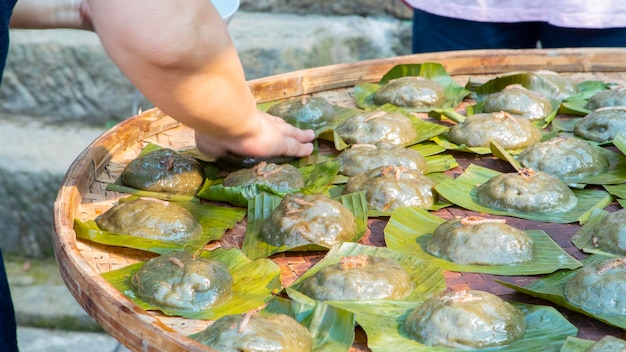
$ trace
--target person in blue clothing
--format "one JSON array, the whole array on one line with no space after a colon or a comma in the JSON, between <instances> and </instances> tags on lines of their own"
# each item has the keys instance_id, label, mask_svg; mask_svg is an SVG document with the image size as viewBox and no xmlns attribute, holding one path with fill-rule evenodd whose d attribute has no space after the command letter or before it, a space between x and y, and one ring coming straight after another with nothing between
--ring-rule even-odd
<instances>
[{"instance_id":1,"label":"person in blue clothing","mask_svg":"<svg viewBox=\"0 0 626 352\"><path fill-rule=\"evenodd\" d=\"M514 49L535 48L539 45L543 48L593 47L626 47L626 2L619 0L566 0L562 1L546 0L526 0L514 1L492 0L401 0L414 9L413 18L413 38L412 47L414 53L478 49Z\"/></svg>"},{"instance_id":2,"label":"person in blue clothing","mask_svg":"<svg viewBox=\"0 0 626 352\"><path fill-rule=\"evenodd\" d=\"M314 131L295 128L282 119L260 111L245 79L243 68L224 21L209 0L133 0L1 0L0 5L0 72L4 71L9 44L10 28L65 28L93 30L97 33L107 54L135 86L159 109L195 130L195 141L199 151L211 156L220 156L228 153L258 157L285 156L301 157L309 155L313 150ZM3 260L0 261L0 351L17 351L15 318Z\"/></svg>"}]
</instances>

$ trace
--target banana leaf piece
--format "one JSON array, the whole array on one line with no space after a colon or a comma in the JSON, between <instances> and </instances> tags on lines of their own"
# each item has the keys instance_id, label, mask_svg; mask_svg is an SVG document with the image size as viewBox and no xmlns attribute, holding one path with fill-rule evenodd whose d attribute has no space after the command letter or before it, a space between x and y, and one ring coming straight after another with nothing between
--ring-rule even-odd
<instances>
[{"instance_id":1,"label":"banana leaf piece","mask_svg":"<svg viewBox=\"0 0 626 352\"><path fill-rule=\"evenodd\" d=\"M596 342L592 340L583 339L576 337L568 336L565 343L560 351L563 352L585 352L586 348L591 346Z\"/></svg>"},{"instance_id":2,"label":"banana leaf piece","mask_svg":"<svg viewBox=\"0 0 626 352\"><path fill-rule=\"evenodd\" d=\"M590 98L595 94L603 90L609 89L611 85L601 81L585 81L577 84L580 93L564 98L560 108L559 113L563 114L584 116L593 111L584 108L589 98Z\"/></svg>"},{"instance_id":3,"label":"banana leaf piece","mask_svg":"<svg viewBox=\"0 0 626 352\"><path fill-rule=\"evenodd\" d=\"M610 213L598 208L594 208L587 222L577 230L575 234L572 236L571 241L577 248L587 253L596 254L607 256L619 257L620 255L603 250L593 245L592 237L596 228L604 225L604 220Z\"/></svg>"},{"instance_id":4,"label":"banana leaf piece","mask_svg":"<svg viewBox=\"0 0 626 352\"><path fill-rule=\"evenodd\" d=\"M253 260L248 259L238 248L224 249L219 248L213 251L203 251L200 256L206 258L211 258L219 261L227 266L233 278L232 297L223 304L198 312L156 306L138 298L130 285L130 279L146 262L141 262L130 265L123 268L101 274L103 278L132 301L145 310L158 310L169 316L179 316L192 319L215 320L223 316L233 314L240 314L261 307L272 299L272 294L281 290L280 267L270 260L265 258Z\"/></svg>"},{"instance_id":5,"label":"banana leaf piece","mask_svg":"<svg viewBox=\"0 0 626 352\"><path fill-rule=\"evenodd\" d=\"M411 119L414 128L417 133L415 139L406 144L409 146L425 141L432 137L442 134L448 130L447 126L426 121L410 113L406 109L402 109L386 103L385 105L378 107L377 110L384 111L388 113L397 112L404 114ZM338 112L339 116L336 126L329 126L318 135L318 138L334 142L335 149L341 151L347 148L348 144L336 133L335 128L343 121L363 112L363 110L351 108L343 108Z\"/></svg>"},{"instance_id":6,"label":"banana leaf piece","mask_svg":"<svg viewBox=\"0 0 626 352\"><path fill-rule=\"evenodd\" d=\"M298 192L307 193L321 193L324 188L332 183L339 170L339 162L331 160L299 168L305 181L305 187L301 189L295 189L288 192L279 191L266 185L254 184L243 186L227 187L222 184L222 179L214 180L211 182L206 182L197 193L197 197L209 200L226 202L239 207L247 207L249 201L261 193L266 192L274 194L279 196L283 196L287 193L294 193Z\"/></svg>"},{"instance_id":7,"label":"banana leaf piece","mask_svg":"<svg viewBox=\"0 0 626 352\"><path fill-rule=\"evenodd\" d=\"M445 95L445 100L443 104L440 108L455 108L464 98L470 94L470 91L457 83L452 78L446 71L442 64L431 62L418 64L405 64L397 65L390 69L381 79L379 84L365 83L357 83L354 88L355 100L358 107L365 109L375 109L378 107L373 100L373 95L381 86L387 83L391 80L407 76L418 76L439 82L444 87ZM430 108L415 108L407 110L425 112L433 109Z\"/></svg>"},{"instance_id":8,"label":"banana leaf piece","mask_svg":"<svg viewBox=\"0 0 626 352\"><path fill-rule=\"evenodd\" d=\"M566 252L543 231L537 230L526 230L527 234L531 236L534 242L535 255L532 262L526 263L506 265L469 265L457 264L430 254L425 250L427 241L431 238L434 231L445 220L422 209L407 208L396 208L384 230L385 242L388 248L411 255L449 271L484 273L507 276L512 275L528 275L547 274L562 269L573 269L583 266L580 262Z\"/></svg>"},{"instance_id":9,"label":"banana leaf piece","mask_svg":"<svg viewBox=\"0 0 626 352\"><path fill-rule=\"evenodd\" d=\"M368 347L374 352L417 351L429 352L433 351L450 352L459 350L440 347L426 346L411 338L405 333L403 328L406 317L412 310L421 304L421 302L390 302L382 307L377 307L346 305L345 309L355 312L357 320L366 332ZM526 317L526 332L520 339L508 345L499 347L480 349L480 351L503 351L516 352L539 351L546 352L550 351L559 352L567 337L576 335L578 331L570 322L553 307L524 304L516 302L510 302L524 313Z\"/></svg>"},{"instance_id":10,"label":"banana leaf piece","mask_svg":"<svg viewBox=\"0 0 626 352\"><path fill-rule=\"evenodd\" d=\"M83 222L77 219L74 220L74 228L77 238L79 238L106 245L126 247L162 254L168 253L174 250L196 250L200 249L209 242L221 239L226 230L231 229L238 223L242 221L246 214L245 209L204 204L192 202L181 202L176 203L184 207L191 213L201 226L203 231L204 236L195 240L181 243L176 243L133 236L126 234L119 234L106 231L100 229L94 220L90 220ZM132 196L126 199L133 198Z\"/></svg>"},{"instance_id":11,"label":"banana leaf piece","mask_svg":"<svg viewBox=\"0 0 626 352\"><path fill-rule=\"evenodd\" d=\"M286 289L287 294L296 301L311 305L316 301L300 292L304 280L312 276L323 268L339 262L344 256L365 255L378 256L394 260L408 272L414 284L412 292L401 302L419 302L445 291L445 282L442 270L438 267L422 261L417 258L388 248L345 242L330 249L323 259L308 270L288 287ZM360 307L367 307L376 310L376 306L382 312L392 300L352 300L348 301L325 301L325 303L339 308L350 307L358 307L350 310L356 313Z\"/></svg>"},{"instance_id":12,"label":"banana leaf piece","mask_svg":"<svg viewBox=\"0 0 626 352\"><path fill-rule=\"evenodd\" d=\"M261 229L265 220L269 218L282 199L281 197L262 192L248 203L248 215L247 226L242 247L242 251L251 259L268 257L276 253L291 251L306 251L327 250L327 248L317 245L308 245L296 247L282 246L274 246L264 241L261 237ZM359 192L341 196L335 199L340 202L349 210L354 214L355 219L357 226L357 231L352 241L356 242L365 234L367 227L367 206L363 193Z\"/></svg>"},{"instance_id":13,"label":"banana leaf piece","mask_svg":"<svg viewBox=\"0 0 626 352\"><path fill-rule=\"evenodd\" d=\"M322 302L317 302L313 305L309 305L276 296L259 314L286 314L294 318L303 325L308 328L314 338L314 351L324 352L329 351L340 352L349 351L355 338L354 321L354 317L353 313L328 305Z\"/></svg>"},{"instance_id":14,"label":"banana leaf piece","mask_svg":"<svg viewBox=\"0 0 626 352\"><path fill-rule=\"evenodd\" d=\"M564 286L571 276L575 274L576 270L563 270L538 279L532 283L524 287L500 280L495 280L504 286L525 294L552 302L559 306L569 309L569 310L583 314L607 324L613 326L626 330L626 315L618 315L594 314L572 304L565 298L563 291ZM595 254L580 261L585 265L589 265L600 262L610 257Z\"/></svg>"},{"instance_id":15,"label":"banana leaf piece","mask_svg":"<svg viewBox=\"0 0 626 352\"><path fill-rule=\"evenodd\" d=\"M481 205L478 201L476 190L477 185L487 182L491 178L501 173L497 171L471 164L462 175L458 177L453 181L445 180L438 184L435 188L438 193L449 201L468 210L496 215L509 216L538 221L553 223L569 223L578 222L583 223L587 220L592 209L596 207L605 207L612 201L612 197L608 192L600 190L584 190L574 189L573 191L579 201L576 207L568 212L556 213L524 212L518 212L492 209Z\"/></svg>"},{"instance_id":16,"label":"banana leaf piece","mask_svg":"<svg viewBox=\"0 0 626 352\"><path fill-rule=\"evenodd\" d=\"M578 188L584 188L586 184L601 185L622 184L626 179L626 156L622 154L616 153L608 149L592 144L593 147L597 149L599 153L604 155L608 160L609 164L609 168L601 173L589 175L584 175L576 177L558 177L563 181L571 186L575 185ZM515 157L510 154L495 142L492 142L491 149L493 155L503 160L508 161L515 170L518 170L522 167Z\"/></svg>"}]
</instances>

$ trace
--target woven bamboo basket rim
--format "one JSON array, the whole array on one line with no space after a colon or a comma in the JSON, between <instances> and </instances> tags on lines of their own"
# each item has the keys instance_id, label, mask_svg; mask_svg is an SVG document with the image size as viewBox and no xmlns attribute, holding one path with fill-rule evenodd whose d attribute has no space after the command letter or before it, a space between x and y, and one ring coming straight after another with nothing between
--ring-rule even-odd
<instances>
[{"instance_id":1,"label":"woven bamboo basket rim","mask_svg":"<svg viewBox=\"0 0 626 352\"><path fill-rule=\"evenodd\" d=\"M105 190L106 184L114 182L126 163L136 156L144 145L150 142L176 149L193 146L193 132L159 110L151 109L125 120L104 133L79 154L70 167L61 185L54 207L54 230L53 241L56 258L66 286L84 310L110 334L131 350L144 351L206 351L210 349L185 336L207 327L208 322L166 316L143 310L134 304L102 278L100 274L154 256L148 253L130 249L104 246L77 240L73 227L74 219L89 220L107 209L120 198L119 194ZM573 49L491 50L459 51L412 55L328 66L297 71L250 81L249 85L259 103L304 95L319 95L338 105L354 107L352 88L360 81L377 82L389 69L398 64L440 62L453 78L463 84L471 77L485 80L505 72L548 70L571 76L578 81L593 79L626 84L626 48L583 48ZM284 271L289 275L296 275L312 265L303 261ZM448 284L467 285L466 278L453 274L446 277ZM377 220L369 228L381 231L385 223ZM287 265L285 257L277 256L276 261L282 266ZM446 210L451 215L456 215L463 210ZM364 343L353 350L367 350Z\"/></svg>"}]
</instances>

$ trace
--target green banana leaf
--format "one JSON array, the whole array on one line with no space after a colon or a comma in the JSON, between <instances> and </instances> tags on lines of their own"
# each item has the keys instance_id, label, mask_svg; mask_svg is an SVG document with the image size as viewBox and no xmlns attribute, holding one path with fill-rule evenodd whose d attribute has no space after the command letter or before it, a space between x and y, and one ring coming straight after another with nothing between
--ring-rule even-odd
<instances>
[{"instance_id":1,"label":"green banana leaf","mask_svg":"<svg viewBox=\"0 0 626 352\"><path fill-rule=\"evenodd\" d=\"M594 246L592 240L595 229L599 227L602 228L604 224L604 221L610 213L598 208L594 208L587 222L576 231L576 233L572 236L571 241L577 248L587 253L598 254L605 256L619 257L619 254L608 252Z\"/></svg>"},{"instance_id":2,"label":"green banana leaf","mask_svg":"<svg viewBox=\"0 0 626 352\"><path fill-rule=\"evenodd\" d=\"M203 231L204 236L195 240L180 243L176 243L158 240L154 240L133 236L126 234L119 234L106 231L100 229L94 220L90 220L83 222L77 219L74 220L74 229L78 238L101 244L131 248L162 254L168 253L175 250L196 250L200 249L209 242L221 239L226 230L231 229L238 223L242 221L246 214L245 209L189 202L179 202L178 204L184 207L191 213L201 226ZM129 199L133 198L133 196L126 198Z\"/></svg>"},{"instance_id":3,"label":"green banana leaf","mask_svg":"<svg viewBox=\"0 0 626 352\"><path fill-rule=\"evenodd\" d=\"M272 299L272 294L281 291L280 267L270 260L265 258L253 260L248 259L238 248L224 249L219 248L213 251L203 251L200 256L206 258L211 258L219 261L227 266L233 278L232 296L227 302L209 309L197 312L156 306L138 298L130 285L130 279L146 262L136 263L120 269L108 272L102 274L103 278L132 301L145 310L158 310L169 316L179 316L192 319L215 320L225 315L240 314L261 307Z\"/></svg>"},{"instance_id":4,"label":"green banana leaf","mask_svg":"<svg viewBox=\"0 0 626 352\"><path fill-rule=\"evenodd\" d=\"M616 153L608 149L600 147L592 143L592 147L596 148L598 152L606 157L609 163L609 169L597 174L574 177L558 177L564 182L572 186L574 185L578 188L584 188L586 184L601 185L622 184L626 179L626 156L623 154ZM491 150L493 155L503 160L508 161L514 169L519 170L521 166L517 159L505 150L495 142L492 142Z\"/></svg>"},{"instance_id":5,"label":"green banana leaf","mask_svg":"<svg viewBox=\"0 0 626 352\"><path fill-rule=\"evenodd\" d=\"M408 272L414 284L413 290L402 302L421 302L440 293L445 290L445 282L442 270L438 267L422 261L417 258L388 248L346 242L331 248L322 260L309 269L288 287L286 291L290 298L306 304L313 304L315 300L305 295L300 291L305 280L313 275L323 268L339 262L344 256L365 255L378 256L394 260ZM372 308L382 312L387 306L396 301L386 300L353 300L351 301L324 301L328 304L342 309L353 308L347 309L355 313L360 309Z\"/></svg>"},{"instance_id":6,"label":"green banana leaf","mask_svg":"<svg viewBox=\"0 0 626 352\"><path fill-rule=\"evenodd\" d=\"M390 69L381 79L379 84L365 83L357 83L354 88L355 100L358 107L365 109L375 109L378 107L373 100L373 94L383 85L395 79L407 76L418 76L436 81L443 85L445 92L445 100L441 108L455 108L464 98L470 94L470 91L457 83L453 79L446 71L442 64L431 62L418 64L405 64L397 65ZM433 109L430 108L415 108L407 110L427 112Z\"/></svg>"},{"instance_id":7,"label":"green banana leaf","mask_svg":"<svg viewBox=\"0 0 626 352\"><path fill-rule=\"evenodd\" d=\"M430 254L425 250L427 241L431 238L434 231L445 220L422 209L406 208L398 208L392 215L384 230L385 242L388 248L417 257L422 260L438 266L445 270L460 272L466 272L485 273L497 275L530 275L547 274L562 269L573 269L583 266L580 262L566 252L543 231L539 230L526 230L525 232L533 238L535 255L532 262L512 265L469 265L457 264Z\"/></svg>"},{"instance_id":8,"label":"green banana leaf","mask_svg":"<svg viewBox=\"0 0 626 352\"><path fill-rule=\"evenodd\" d=\"M565 343L560 351L561 352L585 352L586 348L591 346L596 342L592 340L583 339L571 336L568 336Z\"/></svg>"},{"instance_id":9,"label":"green banana leaf","mask_svg":"<svg viewBox=\"0 0 626 352\"><path fill-rule=\"evenodd\" d=\"M403 114L411 119L414 128L417 133L415 139L406 144L410 146L427 140L432 137L439 135L447 131L448 127L443 125L430 122L422 119L410 113L406 109L402 109L389 104L382 105L376 109L387 113L398 112ZM327 140L333 142L336 150L341 151L347 148L348 144L336 133L335 128L342 122L354 116L363 112L363 110L352 108L345 108L345 107L338 110L338 120L336 125L327 127L319 132L318 139Z\"/></svg>"},{"instance_id":10,"label":"green banana leaf","mask_svg":"<svg viewBox=\"0 0 626 352\"><path fill-rule=\"evenodd\" d=\"M321 193L326 187L332 183L339 170L339 162L331 160L299 168L305 181L305 187L301 189L295 189L288 192L279 191L269 186L258 184L254 184L243 186L227 187L222 184L223 179L212 180L212 182L206 182L197 193L198 197L203 199L226 202L239 207L247 207L249 201L258 195L264 192L271 193L276 195L283 196L287 193L294 193L298 192L307 193Z\"/></svg>"},{"instance_id":11,"label":"green banana leaf","mask_svg":"<svg viewBox=\"0 0 626 352\"><path fill-rule=\"evenodd\" d=\"M575 95L565 98L562 103L560 108L559 113L563 114L572 115L584 116L592 112L592 111L585 108L588 100L595 94L603 90L610 89L611 85L601 81L583 81L585 82L578 83L579 93Z\"/></svg>"},{"instance_id":12,"label":"green banana leaf","mask_svg":"<svg viewBox=\"0 0 626 352\"><path fill-rule=\"evenodd\" d=\"M479 204L476 192L476 185L483 184L500 172L472 164L471 164L462 175L452 181L446 180L438 184L435 188L438 193L449 201L468 210L496 215L509 216L538 221L553 223L569 223L578 222L583 223L587 220L592 209L596 207L604 207L611 203L612 197L608 192L600 190L586 190L574 189L573 191L579 201L576 207L568 212L556 213L522 212L509 211L492 209Z\"/></svg>"},{"instance_id":13,"label":"green banana leaf","mask_svg":"<svg viewBox=\"0 0 626 352\"><path fill-rule=\"evenodd\" d=\"M346 309L354 312L357 320L366 332L368 347L374 352L418 351L431 352L451 352L460 350L441 347L426 346L413 339L405 333L403 326L407 315L414 309L419 306L422 302L389 302L384 308L364 306L346 306ZM579 330L554 308L547 306L532 305L515 302L509 302L524 312L526 319L526 332L520 339L508 345L500 347L480 349L480 351L497 351L520 352L536 351L549 352L559 352L567 337L576 335Z\"/></svg>"},{"instance_id":14,"label":"green banana leaf","mask_svg":"<svg viewBox=\"0 0 626 352\"><path fill-rule=\"evenodd\" d=\"M575 274L576 270L563 270L538 279L532 283L524 287L500 280L495 280L504 286L525 294L552 302L559 306L569 309L569 310L583 314L607 324L613 326L626 330L626 315L618 315L596 314L587 311L570 303L565 297L563 291L564 286L571 276ZM580 261L585 265L591 265L602 261L610 257L595 254Z\"/></svg>"},{"instance_id":15,"label":"green banana leaf","mask_svg":"<svg viewBox=\"0 0 626 352\"><path fill-rule=\"evenodd\" d=\"M248 217L246 230L242 247L242 251L251 259L268 257L276 253L291 251L306 251L327 250L327 248L317 245L308 245L296 247L282 246L274 246L262 240L261 235L261 229L263 224L271 215L273 211L283 198L266 193L261 193L249 202L248 209ZM357 231L354 238L350 240L355 242L362 238L367 229L367 207L364 194L360 192L341 196L334 199L340 202L349 210L354 214L355 219L357 226Z\"/></svg>"},{"instance_id":16,"label":"green banana leaf","mask_svg":"<svg viewBox=\"0 0 626 352\"><path fill-rule=\"evenodd\" d=\"M350 312L328 305L323 302L317 302L313 305L309 305L276 296L260 314L286 314L291 316L308 328L314 338L314 351L325 352L338 352L349 351L355 338L354 321L354 315Z\"/></svg>"}]
</instances>

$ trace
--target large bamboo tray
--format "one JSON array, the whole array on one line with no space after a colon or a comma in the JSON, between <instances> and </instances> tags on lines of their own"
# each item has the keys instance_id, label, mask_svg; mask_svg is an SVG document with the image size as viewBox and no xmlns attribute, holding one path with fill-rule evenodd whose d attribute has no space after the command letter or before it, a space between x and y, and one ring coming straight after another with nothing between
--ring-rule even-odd
<instances>
[{"instance_id":1,"label":"large bamboo tray","mask_svg":"<svg viewBox=\"0 0 626 352\"><path fill-rule=\"evenodd\" d=\"M105 190L106 185L116 179L127 162L136 157L146 142L177 148L193 146L193 132L155 108L124 121L103 134L78 156L70 168L61 186L54 208L54 247L61 274L68 288L80 305L110 334L130 349L136 351L205 351L210 350L185 336L205 329L209 322L165 316L144 310L135 305L103 279L99 274L150 258L154 254L118 247L111 247L77 240L73 227L73 219L89 220L106 210L123 195ZM587 49L466 51L423 54L337 65L299 71L260 79L248 82L258 102L262 102L303 95L323 96L337 105L354 107L353 86L360 81L377 82L385 72L397 64L439 62L458 83L464 85L470 77L485 81L501 73L520 70L550 70L571 76L577 81L596 80L626 84L626 49ZM512 291L494 282L494 276L483 274L463 274L446 272L446 282L451 289L471 288L489 291L504 297L528 303L549 304ZM518 219L509 219L514 226L544 230L571 254L580 259L586 256L573 246L569 240L579 226L575 224L550 224ZM283 284L288 285L320 258L324 253L294 253L277 255L272 258L281 266ZM606 325L582 315L559 309L579 330L579 337L596 340L607 334L624 337L624 331ZM490 156L479 160L473 155L459 153L454 155L461 166L451 172L458 175L470 162L497 169L507 166ZM370 219L369 230L362 243L384 246L382 234L387 218ZM240 246L246 223L242 223L227 233L219 244L223 247ZM471 213L456 206L436 212L443 218ZM357 337L353 351L367 351L366 338L362 332L357 331ZM532 277L508 277L507 280L523 285L531 281Z\"/></svg>"}]
</instances>

